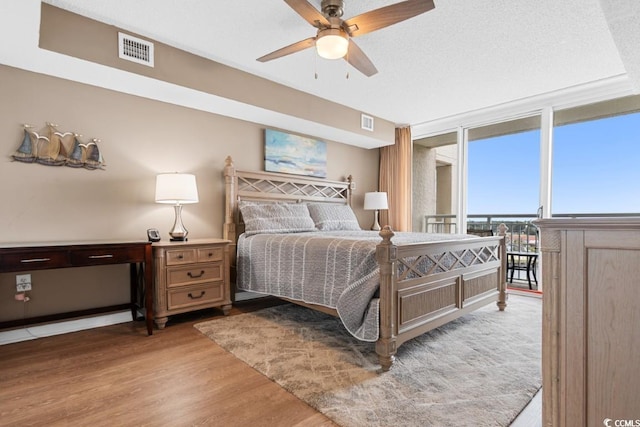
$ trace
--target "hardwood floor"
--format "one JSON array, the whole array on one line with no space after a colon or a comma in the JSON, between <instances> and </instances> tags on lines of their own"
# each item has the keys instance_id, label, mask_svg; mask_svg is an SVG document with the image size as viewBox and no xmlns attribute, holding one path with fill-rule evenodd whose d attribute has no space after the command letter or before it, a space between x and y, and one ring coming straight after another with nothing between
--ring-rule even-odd
<instances>
[{"instance_id":1,"label":"hardwood floor","mask_svg":"<svg viewBox=\"0 0 640 427\"><path fill-rule=\"evenodd\" d=\"M171 317L166 329L155 331L153 336L147 337L144 322L132 322L0 346L0 426L253 426L336 426L330 420L227 352L193 328L193 324L222 314L220 310L212 309ZM274 299L266 298L261 300L244 301L234 304L230 316L282 303ZM518 417L514 425L541 426L540 407L534 403Z\"/></svg>"},{"instance_id":2,"label":"hardwood floor","mask_svg":"<svg viewBox=\"0 0 640 427\"><path fill-rule=\"evenodd\" d=\"M192 426L196 425L257 426L334 426L330 420L271 381L231 355L193 328L193 324L213 316L223 316L219 310L207 310L200 313L173 317L166 328L147 338L144 322L133 322L18 343L0 346L0 426L52 425L95 426ZM264 301L259 304L248 302L237 304L232 315L264 307ZM265 305L272 305L279 302L271 301Z\"/></svg>"}]
</instances>

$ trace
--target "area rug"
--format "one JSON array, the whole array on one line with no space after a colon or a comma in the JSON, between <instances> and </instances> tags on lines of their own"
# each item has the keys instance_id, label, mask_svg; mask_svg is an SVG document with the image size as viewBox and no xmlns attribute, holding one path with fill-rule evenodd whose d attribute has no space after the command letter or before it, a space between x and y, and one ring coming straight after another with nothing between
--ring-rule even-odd
<instances>
[{"instance_id":1,"label":"area rug","mask_svg":"<svg viewBox=\"0 0 640 427\"><path fill-rule=\"evenodd\" d=\"M404 344L398 350L394 364L389 372L381 372L373 344L361 342L352 337L335 317L291 304L278 306L250 313L226 317L196 324L197 329L228 351L340 425L351 426L508 426L541 387L540 361L541 355L541 300L537 298L510 296L506 312L501 312L492 304Z\"/></svg>"}]
</instances>

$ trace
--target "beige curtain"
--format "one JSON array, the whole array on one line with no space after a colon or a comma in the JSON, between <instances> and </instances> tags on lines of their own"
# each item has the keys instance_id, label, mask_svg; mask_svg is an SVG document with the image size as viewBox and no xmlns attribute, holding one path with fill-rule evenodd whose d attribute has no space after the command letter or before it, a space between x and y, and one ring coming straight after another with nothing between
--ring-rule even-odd
<instances>
[{"instance_id":1,"label":"beige curtain","mask_svg":"<svg viewBox=\"0 0 640 427\"><path fill-rule=\"evenodd\" d=\"M411 203L412 195L412 144L410 127L395 128L395 145L382 147L380 153L379 191L386 192L388 196L389 210L380 212L380 226L389 225L396 231L411 231L412 223L411 213L412 209Z\"/></svg>"}]
</instances>

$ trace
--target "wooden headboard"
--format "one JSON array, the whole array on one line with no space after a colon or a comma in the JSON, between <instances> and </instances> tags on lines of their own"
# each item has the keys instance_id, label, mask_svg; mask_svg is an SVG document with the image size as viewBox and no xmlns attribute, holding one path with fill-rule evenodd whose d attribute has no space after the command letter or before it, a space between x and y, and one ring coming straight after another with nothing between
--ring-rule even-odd
<instances>
[{"instance_id":1,"label":"wooden headboard","mask_svg":"<svg viewBox=\"0 0 640 427\"><path fill-rule=\"evenodd\" d=\"M232 159L229 155L225 161L224 175L225 179L225 221L223 229L223 237L232 242L231 252L232 266L235 265L235 246L238 236L245 230L238 207L238 202L242 201L287 202L317 202L346 204L351 205L351 200L354 183L351 176L347 177L346 181L334 181L317 178L267 172L251 172L235 170Z\"/></svg>"}]
</instances>

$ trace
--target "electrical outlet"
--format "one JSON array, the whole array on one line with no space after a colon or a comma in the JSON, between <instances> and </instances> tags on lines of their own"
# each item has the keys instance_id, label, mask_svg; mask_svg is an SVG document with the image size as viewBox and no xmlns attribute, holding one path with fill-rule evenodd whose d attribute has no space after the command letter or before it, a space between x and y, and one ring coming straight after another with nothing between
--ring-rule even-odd
<instances>
[{"instance_id":1,"label":"electrical outlet","mask_svg":"<svg viewBox=\"0 0 640 427\"><path fill-rule=\"evenodd\" d=\"M16 286L17 292L20 292L31 291L32 287L31 279L31 275L29 274L25 274L21 275L16 275Z\"/></svg>"}]
</instances>

